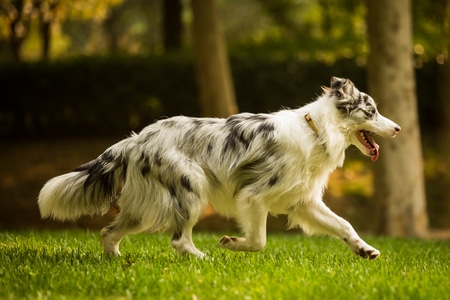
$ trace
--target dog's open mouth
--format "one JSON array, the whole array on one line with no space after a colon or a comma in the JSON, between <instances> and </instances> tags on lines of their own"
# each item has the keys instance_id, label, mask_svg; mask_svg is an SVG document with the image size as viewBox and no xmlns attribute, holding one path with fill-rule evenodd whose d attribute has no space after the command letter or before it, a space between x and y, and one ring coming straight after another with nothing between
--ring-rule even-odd
<instances>
[{"instance_id":1,"label":"dog's open mouth","mask_svg":"<svg viewBox=\"0 0 450 300\"><path fill-rule=\"evenodd\" d=\"M375 162L378 158L379 154L379 146L374 140L371 136L368 131L362 130L361 130L356 133L356 136L360 143L366 148L367 152L368 155L371 156L371 160Z\"/></svg>"}]
</instances>

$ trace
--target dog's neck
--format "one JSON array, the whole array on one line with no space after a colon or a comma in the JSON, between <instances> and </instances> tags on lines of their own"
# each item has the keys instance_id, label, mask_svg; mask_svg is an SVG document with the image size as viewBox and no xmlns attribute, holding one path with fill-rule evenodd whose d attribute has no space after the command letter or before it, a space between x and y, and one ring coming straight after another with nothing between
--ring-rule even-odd
<instances>
[{"instance_id":1,"label":"dog's neck","mask_svg":"<svg viewBox=\"0 0 450 300\"><path fill-rule=\"evenodd\" d=\"M327 157L331 158L339 162L338 165L341 166L345 156L344 151L349 145L344 133L344 129L338 124L339 122L335 121L334 112L324 115L324 108L326 111L327 106L318 107L319 102L312 102L307 110L303 110L302 116L310 128L314 133L317 140L317 144L321 146ZM319 101L330 100L328 99L319 99ZM342 145L342 139L345 141Z\"/></svg>"}]
</instances>

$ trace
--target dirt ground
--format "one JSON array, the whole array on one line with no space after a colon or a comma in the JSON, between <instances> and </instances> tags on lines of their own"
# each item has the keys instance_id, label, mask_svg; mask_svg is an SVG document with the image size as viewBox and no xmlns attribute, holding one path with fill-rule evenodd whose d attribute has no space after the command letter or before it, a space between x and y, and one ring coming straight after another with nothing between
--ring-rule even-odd
<instances>
[{"instance_id":1,"label":"dirt ground","mask_svg":"<svg viewBox=\"0 0 450 300\"><path fill-rule=\"evenodd\" d=\"M55 176L69 172L78 166L95 158L111 145L121 139L75 139L0 143L0 230L29 229L51 229L84 228L98 229L109 223L114 217L114 210L102 217L84 217L75 222L60 222L49 220L41 220L37 204L37 197L40 189L47 180ZM348 186L347 179L355 181L355 177L362 182L359 186L367 186L367 171L357 175L344 170L339 170L332 174L329 190L325 197L325 201L330 208L343 217L350 221L358 231L369 232L374 229L370 225L373 217L372 208L370 204L355 197L344 196L339 186ZM234 232L238 230L234 222L217 216L210 208L197 225L195 230L229 232ZM286 226L286 219L283 215L278 217L269 217L268 224L268 231L284 231ZM447 231L443 237L449 236Z\"/></svg>"}]
</instances>

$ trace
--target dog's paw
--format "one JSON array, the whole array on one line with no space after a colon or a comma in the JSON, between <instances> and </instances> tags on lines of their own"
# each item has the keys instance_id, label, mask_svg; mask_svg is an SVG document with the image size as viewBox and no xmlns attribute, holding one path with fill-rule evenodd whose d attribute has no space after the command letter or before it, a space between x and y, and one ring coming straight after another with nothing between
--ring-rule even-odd
<instances>
[{"instance_id":1,"label":"dog's paw","mask_svg":"<svg viewBox=\"0 0 450 300\"><path fill-rule=\"evenodd\" d=\"M222 237L219 242L219 245L223 247L226 247L227 244L232 243L237 241L237 237L233 237L227 236L226 235Z\"/></svg>"},{"instance_id":2,"label":"dog's paw","mask_svg":"<svg viewBox=\"0 0 450 300\"><path fill-rule=\"evenodd\" d=\"M256 241L253 241L243 237L225 236L223 236L219 242L219 246L220 246L227 249L235 251L259 251L264 248L265 244L265 239L260 240Z\"/></svg>"},{"instance_id":3,"label":"dog's paw","mask_svg":"<svg viewBox=\"0 0 450 300\"><path fill-rule=\"evenodd\" d=\"M380 255L380 251L376 249L369 245L361 239L359 237L352 239L348 239L344 238L344 240L352 251L353 252L357 255L363 258L368 258L372 260L377 258Z\"/></svg>"},{"instance_id":4,"label":"dog's paw","mask_svg":"<svg viewBox=\"0 0 450 300\"><path fill-rule=\"evenodd\" d=\"M114 257L120 257L121 255L121 254L118 250L117 252L113 251L106 251L105 249L104 253L109 256Z\"/></svg>"},{"instance_id":5,"label":"dog's paw","mask_svg":"<svg viewBox=\"0 0 450 300\"><path fill-rule=\"evenodd\" d=\"M107 243L105 243L103 239L101 239L101 243L103 247L104 253L110 256L116 257L120 257L121 255L120 251L119 250L118 245L111 245Z\"/></svg>"},{"instance_id":6,"label":"dog's paw","mask_svg":"<svg viewBox=\"0 0 450 300\"><path fill-rule=\"evenodd\" d=\"M115 242L112 240L110 235L108 235L108 230L103 229L101 232L100 239L101 244L103 248L105 254L115 257L120 257L121 255L119 249L119 243Z\"/></svg>"},{"instance_id":7,"label":"dog's paw","mask_svg":"<svg viewBox=\"0 0 450 300\"><path fill-rule=\"evenodd\" d=\"M219 247L220 246L227 249L237 251L243 251L248 250L245 244L246 239L244 238L237 237L231 236L224 236L220 239L219 243Z\"/></svg>"},{"instance_id":8,"label":"dog's paw","mask_svg":"<svg viewBox=\"0 0 450 300\"><path fill-rule=\"evenodd\" d=\"M359 249L356 254L363 258L368 258L371 260L375 259L380 255L380 251L374 248L370 247L362 247L364 248L359 248Z\"/></svg>"}]
</instances>

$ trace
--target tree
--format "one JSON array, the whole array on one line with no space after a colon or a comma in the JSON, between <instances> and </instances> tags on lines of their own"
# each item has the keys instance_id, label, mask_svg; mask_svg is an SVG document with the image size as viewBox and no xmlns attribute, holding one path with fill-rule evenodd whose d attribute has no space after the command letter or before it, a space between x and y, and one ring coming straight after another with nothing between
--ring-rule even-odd
<instances>
[{"instance_id":1,"label":"tree","mask_svg":"<svg viewBox=\"0 0 450 300\"><path fill-rule=\"evenodd\" d=\"M375 195L378 207L378 230L393 236L421 236L426 234L428 223L425 194L421 142L415 90L415 81L412 54L412 39L411 6L410 0L368 0L368 30L370 51L368 59L368 83L370 93L379 104L381 111L402 126L402 131L396 139L381 141L382 153L378 162L375 166Z\"/></svg>"},{"instance_id":2,"label":"tree","mask_svg":"<svg viewBox=\"0 0 450 300\"><path fill-rule=\"evenodd\" d=\"M191 0L193 15L193 41L195 54L197 81L198 81L200 103L203 111L203 115L213 117L225 117L238 111L237 105L235 99L234 91L226 48L225 42L216 5L215 0Z\"/></svg>"},{"instance_id":3,"label":"tree","mask_svg":"<svg viewBox=\"0 0 450 300\"><path fill-rule=\"evenodd\" d=\"M19 0L15 1L0 1L0 17L4 17L7 21L9 29L7 32L7 39L10 44L13 58L16 62L20 62L22 59L21 54L21 50L23 42L29 32L30 22L30 18L31 14L29 9L32 4L25 0Z\"/></svg>"},{"instance_id":4,"label":"tree","mask_svg":"<svg viewBox=\"0 0 450 300\"><path fill-rule=\"evenodd\" d=\"M51 36L52 38L51 32L52 22L54 22L58 6L60 5L60 2L56 1L34 0L34 4L35 8L38 12L39 18L40 31L42 42L41 49L41 59L45 61L49 59L51 46Z\"/></svg>"},{"instance_id":5,"label":"tree","mask_svg":"<svg viewBox=\"0 0 450 300\"><path fill-rule=\"evenodd\" d=\"M182 25L182 17L181 19L182 11L182 5L181 0L163 0L163 43L165 51L177 50L181 48Z\"/></svg>"},{"instance_id":6,"label":"tree","mask_svg":"<svg viewBox=\"0 0 450 300\"><path fill-rule=\"evenodd\" d=\"M441 78L439 88L440 103L442 103L442 119L441 132L438 133L440 151L439 152L439 159L441 167L439 177L442 178L442 189L444 189L450 185L450 158L448 154L450 153L450 83L450 61L449 57L450 53L450 0L446 0L446 15L442 27L442 31L446 40L446 48L443 49L440 62L443 63L439 66L440 78ZM439 200L442 205L439 206L444 215L450 213L450 195L443 193L443 197Z\"/></svg>"},{"instance_id":7,"label":"tree","mask_svg":"<svg viewBox=\"0 0 450 300\"><path fill-rule=\"evenodd\" d=\"M12 54L15 61L23 61L21 50L23 42L29 36L34 18L38 20L41 43L41 56L42 60L46 60L50 57L52 36L52 26L56 23L62 24L66 19L77 20L104 20L106 17L110 8L122 2L124 0L96 0L92 1L78 0L0 0L0 26L6 24L9 30L0 30L0 39L6 39L11 46Z\"/></svg>"},{"instance_id":8,"label":"tree","mask_svg":"<svg viewBox=\"0 0 450 300\"><path fill-rule=\"evenodd\" d=\"M444 126L442 126L444 130L442 143L445 143L445 150L450 150L450 101L447 100L450 99L450 56L450 0L446 0L446 17L444 22L443 31L445 35L447 47L446 52L447 57L445 57L445 51L443 51L442 58L443 56L442 63L441 72L443 80L440 85L441 89L440 91L442 102L444 106ZM450 161L447 154L445 155L448 163ZM448 152L445 153L448 154Z\"/></svg>"}]
</instances>

